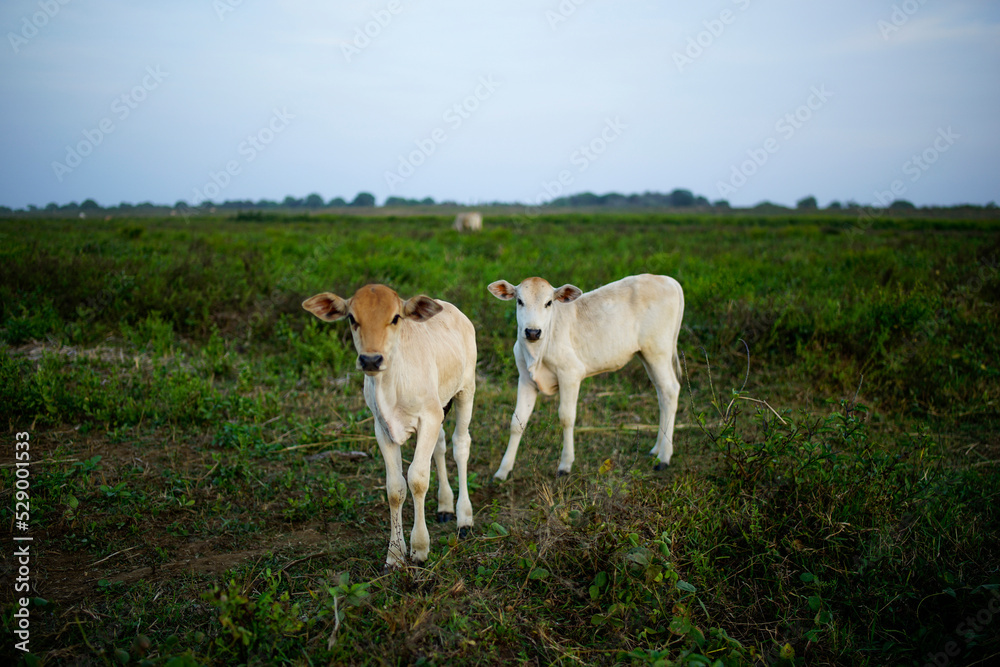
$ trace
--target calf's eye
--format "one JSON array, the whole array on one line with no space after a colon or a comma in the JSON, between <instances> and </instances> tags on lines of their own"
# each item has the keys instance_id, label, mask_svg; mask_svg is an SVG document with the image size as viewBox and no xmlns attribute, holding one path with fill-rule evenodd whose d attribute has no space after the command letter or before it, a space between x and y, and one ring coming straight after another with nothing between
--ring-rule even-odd
<instances>
[{"instance_id":1,"label":"calf's eye","mask_svg":"<svg viewBox=\"0 0 1000 667\"><path fill-rule=\"evenodd\" d=\"M550 307L552 304L553 303L552 300L549 300L545 305L545 307Z\"/></svg>"},{"instance_id":2,"label":"calf's eye","mask_svg":"<svg viewBox=\"0 0 1000 667\"><path fill-rule=\"evenodd\" d=\"M519 298L518 297L516 301L518 306L522 306L523 308L524 304L523 301Z\"/></svg>"},{"instance_id":3,"label":"calf's eye","mask_svg":"<svg viewBox=\"0 0 1000 667\"><path fill-rule=\"evenodd\" d=\"M350 325L352 328L356 328L359 326L358 323L353 316L354 315L348 314L348 318Z\"/></svg>"},{"instance_id":4,"label":"calf's eye","mask_svg":"<svg viewBox=\"0 0 1000 667\"><path fill-rule=\"evenodd\" d=\"M400 319L400 315L398 314L396 314L393 319L392 322L393 325L397 325Z\"/></svg>"}]
</instances>

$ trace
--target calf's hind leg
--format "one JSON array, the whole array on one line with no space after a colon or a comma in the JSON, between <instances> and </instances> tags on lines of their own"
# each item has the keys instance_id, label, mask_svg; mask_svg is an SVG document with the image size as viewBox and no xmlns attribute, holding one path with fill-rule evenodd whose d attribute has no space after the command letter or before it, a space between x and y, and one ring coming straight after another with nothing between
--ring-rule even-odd
<instances>
[{"instance_id":1,"label":"calf's hind leg","mask_svg":"<svg viewBox=\"0 0 1000 667\"><path fill-rule=\"evenodd\" d=\"M471 439L469 428L472 419L474 389L465 389L455 397L456 411L456 424L453 436L453 455L457 468L459 494L457 508L457 521L460 538L466 538L470 533L474 523L472 506L468 486L468 463L471 447Z\"/></svg>"},{"instance_id":2,"label":"calf's hind leg","mask_svg":"<svg viewBox=\"0 0 1000 667\"><path fill-rule=\"evenodd\" d=\"M446 445L445 432L442 426L439 433L434 452L434 460L437 471L439 484L437 496L437 522L442 523L449 522L455 518L454 507L454 494L450 486L447 473L446 462Z\"/></svg>"},{"instance_id":3,"label":"calf's hind leg","mask_svg":"<svg viewBox=\"0 0 1000 667\"><path fill-rule=\"evenodd\" d=\"M654 469L663 471L669 463L673 452L673 436L675 425L675 419L681 385L678 379L672 362L669 356L664 355L650 358L643 355L642 360L648 374L656 389L660 413L656 444L649 454L657 456L658 461Z\"/></svg>"}]
</instances>

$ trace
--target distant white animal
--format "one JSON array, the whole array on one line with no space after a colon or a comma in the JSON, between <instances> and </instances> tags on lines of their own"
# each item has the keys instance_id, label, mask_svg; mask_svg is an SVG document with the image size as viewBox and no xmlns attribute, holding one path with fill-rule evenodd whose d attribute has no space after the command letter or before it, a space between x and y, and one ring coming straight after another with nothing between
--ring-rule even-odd
<instances>
[{"instance_id":1,"label":"distant white animal","mask_svg":"<svg viewBox=\"0 0 1000 667\"><path fill-rule=\"evenodd\" d=\"M480 231L482 228L482 215L478 212L462 212L457 214L453 223L453 228L457 231Z\"/></svg>"},{"instance_id":2,"label":"distant white animal","mask_svg":"<svg viewBox=\"0 0 1000 667\"><path fill-rule=\"evenodd\" d=\"M407 482L413 495L414 523L410 538L412 560L421 565L428 557L430 543L424 515L424 501L429 482L431 458L436 462L439 483L437 506L439 523L455 518L454 495L448 481L445 460L445 435L442 424L446 411L454 401L457 417L453 440L453 455L458 467L459 496L457 510L459 537L467 537L473 525L473 512L468 490L467 467L471 442L469 431L475 391L476 345L474 327L468 318L450 303L419 295L404 302L393 290L383 285L366 285L347 301L331 293L321 293L302 302L305 309L325 321L348 318L357 355L357 369L364 371L364 398L373 415L376 438L385 462L391 531L385 569L401 568L406 562L406 547L402 529L402 505L406 498ZM417 435L411 463L404 481L401 446L413 434Z\"/></svg>"},{"instance_id":3,"label":"distant white animal","mask_svg":"<svg viewBox=\"0 0 1000 667\"><path fill-rule=\"evenodd\" d=\"M538 392L549 395L559 392L559 417L563 430L563 448L558 470L559 475L569 474L574 460L574 429L580 384L584 378L621 368L637 353L656 389L660 411L660 420L656 443L650 453L658 457L657 470L661 470L670 462L675 418L680 388L680 366L676 347L684 309L684 292L676 280L666 276L644 274L625 278L586 293L571 284L555 289L542 278L532 277L515 286L503 280L491 283L487 289L500 300L516 300L517 338L513 349L519 375L516 407L511 422L510 435L506 452L494 477L505 481L513 466L520 440L534 407Z\"/></svg>"}]
</instances>

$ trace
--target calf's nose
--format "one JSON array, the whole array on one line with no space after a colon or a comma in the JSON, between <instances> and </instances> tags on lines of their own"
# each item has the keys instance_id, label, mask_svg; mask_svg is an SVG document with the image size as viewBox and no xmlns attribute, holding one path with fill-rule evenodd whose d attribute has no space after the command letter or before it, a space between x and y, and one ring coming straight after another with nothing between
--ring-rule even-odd
<instances>
[{"instance_id":1,"label":"calf's nose","mask_svg":"<svg viewBox=\"0 0 1000 667\"><path fill-rule=\"evenodd\" d=\"M540 339L541 335L541 329L536 329L527 328L524 330L525 338L529 341L536 341Z\"/></svg>"},{"instance_id":2,"label":"calf's nose","mask_svg":"<svg viewBox=\"0 0 1000 667\"><path fill-rule=\"evenodd\" d=\"M380 369L383 361L383 356L380 354L376 354L372 355L359 355L358 360L362 370L365 371L376 371Z\"/></svg>"}]
</instances>

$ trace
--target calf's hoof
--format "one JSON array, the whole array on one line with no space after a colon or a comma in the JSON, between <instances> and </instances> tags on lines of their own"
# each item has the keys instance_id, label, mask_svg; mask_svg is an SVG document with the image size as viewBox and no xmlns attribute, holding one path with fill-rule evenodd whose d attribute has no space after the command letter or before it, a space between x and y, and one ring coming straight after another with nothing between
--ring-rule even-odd
<instances>
[{"instance_id":1,"label":"calf's hoof","mask_svg":"<svg viewBox=\"0 0 1000 667\"><path fill-rule=\"evenodd\" d=\"M654 470L658 472L665 470L669 467L669 463L660 462L656 462L658 463L654 466Z\"/></svg>"},{"instance_id":2,"label":"calf's hoof","mask_svg":"<svg viewBox=\"0 0 1000 667\"><path fill-rule=\"evenodd\" d=\"M451 521L455 519L455 514L450 512L438 512L436 516L437 516L437 523L446 523Z\"/></svg>"},{"instance_id":3,"label":"calf's hoof","mask_svg":"<svg viewBox=\"0 0 1000 667\"><path fill-rule=\"evenodd\" d=\"M459 528L458 535L460 539L464 540L471 536L472 530L472 526L465 526Z\"/></svg>"},{"instance_id":4,"label":"calf's hoof","mask_svg":"<svg viewBox=\"0 0 1000 667\"><path fill-rule=\"evenodd\" d=\"M569 475L569 472L567 471L562 470L558 470L557 474L557 478L560 478L565 477Z\"/></svg>"}]
</instances>

